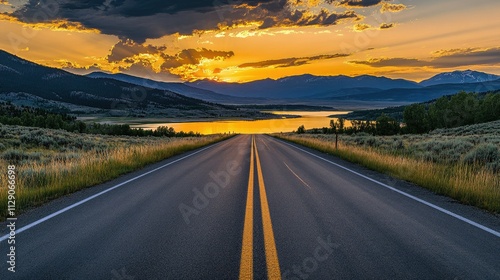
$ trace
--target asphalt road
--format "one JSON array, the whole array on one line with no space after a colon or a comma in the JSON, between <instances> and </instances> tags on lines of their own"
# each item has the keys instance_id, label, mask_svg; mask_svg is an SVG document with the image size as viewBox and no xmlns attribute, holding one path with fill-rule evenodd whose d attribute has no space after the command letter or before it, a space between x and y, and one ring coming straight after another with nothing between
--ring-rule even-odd
<instances>
[{"instance_id":1,"label":"asphalt road","mask_svg":"<svg viewBox=\"0 0 500 280\"><path fill-rule=\"evenodd\" d=\"M285 143L267 136L242 135L206 148L167 160L113 181L60 199L21 215L16 222L15 249L16 273L8 271L8 255L7 223L2 224L0 279L281 279L394 279L500 279L500 218L468 206L458 204L449 199L437 196L410 184L362 168L302 147Z\"/></svg>"}]
</instances>

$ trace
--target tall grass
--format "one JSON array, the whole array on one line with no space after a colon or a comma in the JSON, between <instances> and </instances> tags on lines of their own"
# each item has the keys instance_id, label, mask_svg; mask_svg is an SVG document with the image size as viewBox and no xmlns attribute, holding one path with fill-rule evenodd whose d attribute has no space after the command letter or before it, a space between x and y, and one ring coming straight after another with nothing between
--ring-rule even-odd
<instances>
[{"instance_id":1,"label":"tall grass","mask_svg":"<svg viewBox=\"0 0 500 280\"><path fill-rule=\"evenodd\" d=\"M18 152L22 158L15 158L17 176L16 201L16 209L18 213L30 207L36 206L51 200L71 193L115 178L121 175L141 168L147 165L191 150L223 140L229 137L224 135L187 138L151 138L142 143L130 138L107 137L107 139L124 143L107 146L96 149L75 151L59 153L52 150L41 150L44 152L37 152L40 160L32 160L28 155L34 154L28 151L33 148L22 150L9 150L2 153L8 158L13 151ZM7 216L7 185L0 187L0 220ZM7 179L7 166L14 162L5 159L0 159L0 181L6 185Z\"/></svg>"},{"instance_id":2,"label":"tall grass","mask_svg":"<svg viewBox=\"0 0 500 280\"><path fill-rule=\"evenodd\" d=\"M453 164L438 163L420 158L414 158L408 155L388 152L380 149L365 146L347 145L341 141L337 150L334 141L325 141L325 139L318 139L311 135L302 135L285 134L274 136L327 153L335 155L352 162L357 163L373 170L388 174L394 177L412 182L440 194L451 197L463 203L486 209L493 212L500 213L500 178L497 172L484 166L476 164L467 164L460 162Z\"/></svg>"}]
</instances>

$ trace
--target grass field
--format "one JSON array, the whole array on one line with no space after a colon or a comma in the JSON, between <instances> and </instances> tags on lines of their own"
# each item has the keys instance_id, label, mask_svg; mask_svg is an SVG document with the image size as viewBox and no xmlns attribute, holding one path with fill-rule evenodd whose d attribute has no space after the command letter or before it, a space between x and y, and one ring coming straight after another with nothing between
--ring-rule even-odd
<instances>
[{"instance_id":1,"label":"grass field","mask_svg":"<svg viewBox=\"0 0 500 280\"><path fill-rule=\"evenodd\" d=\"M147 137L123 137L70 133L65 131L14 126L0 126L0 178L2 182L7 182L8 165L16 165L16 209L18 213L30 207L36 206L48 201L68 194L112 179L124 174L141 168L149 164L213 143L226 139L230 135L217 135L201 137L185 138ZM7 184L0 187L0 200L2 207L0 211L0 219L5 219L7 212Z\"/></svg>"},{"instance_id":2,"label":"grass field","mask_svg":"<svg viewBox=\"0 0 500 280\"><path fill-rule=\"evenodd\" d=\"M500 121L456 128L436 130L428 134L418 135L376 136L361 133L356 135L339 135L339 149L335 150L335 135L288 134L274 135L277 137L310 147L362 165L374 170L385 173L398 178L409 181L443 195L447 195L463 203L473 205L500 214Z\"/></svg>"}]
</instances>

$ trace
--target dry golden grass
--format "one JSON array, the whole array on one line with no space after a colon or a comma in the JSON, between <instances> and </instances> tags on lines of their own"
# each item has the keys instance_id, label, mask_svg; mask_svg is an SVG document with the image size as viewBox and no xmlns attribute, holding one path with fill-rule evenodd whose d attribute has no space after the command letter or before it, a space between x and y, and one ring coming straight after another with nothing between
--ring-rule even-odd
<instances>
[{"instance_id":1,"label":"dry golden grass","mask_svg":"<svg viewBox=\"0 0 500 280\"><path fill-rule=\"evenodd\" d=\"M48 160L32 161L22 161L16 164L17 181L16 196L16 209L18 213L27 208L39 205L56 198L115 178L125 173L139 169L149 164L213 143L223 140L229 137L222 135L190 138L162 138L150 139L145 143L125 143L121 145L113 145L103 151L103 149L77 152L74 158L62 158L52 157ZM0 219L5 218L7 214L7 191L0 191L0 200L2 207L0 213ZM0 160L0 182L7 182L7 166L12 163L5 160ZM7 190L6 186L2 186L2 190Z\"/></svg>"},{"instance_id":2,"label":"dry golden grass","mask_svg":"<svg viewBox=\"0 0 500 280\"><path fill-rule=\"evenodd\" d=\"M482 166L461 163L451 164L441 164L402 155L393 154L372 148L353 145L346 145L341 142L337 151L334 142L317 139L310 135L300 135L286 134L275 136L277 137L327 153L335 155L352 162L357 163L373 170L388 174L394 177L412 182L440 194L449 196L463 203L472 205L486 209L490 211L500 213L500 176L495 172Z\"/></svg>"}]
</instances>

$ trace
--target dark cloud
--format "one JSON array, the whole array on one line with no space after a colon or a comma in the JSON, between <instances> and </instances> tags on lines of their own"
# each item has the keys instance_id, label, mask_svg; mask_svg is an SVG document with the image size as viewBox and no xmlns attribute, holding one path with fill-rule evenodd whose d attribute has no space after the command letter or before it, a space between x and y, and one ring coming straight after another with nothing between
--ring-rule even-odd
<instances>
[{"instance_id":1,"label":"dark cloud","mask_svg":"<svg viewBox=\"0 0 500 280\"><path fill-rule=\"evenodd\" d=\"M277 67L275 68L284 67L290 67L303 65L308 64L312 61L331 59L341 57L346 57L350 54L334 54L332 55L322 55L307 57L294 58L294 57L290 58L286 58L274 60L270 60L257 62L245 63L238 66L240 68L246 68L250 67L254 68Z\"/></svg>"},{"instance_id":2,"label":"dark cloud","mask_svg":"<svg viewBox=\"0 0 500 280\"><path fill-rule=\"evenodd\" d=\"M138 44L130 40L121 40L112 48L111 52L107 58L108 62L118 62L128 58L129 59L135 55L140 53L145 54L160 54L166 50L166 46L158 46L146 45Z\"/></svg>"},{"instance_id":3,"label":"dark cloud","mask_svg":"<svg viewBox=\"0 0 500 280\"><path fill-rule=\"evenodd\" d=\"M26 5L12 14L24 22L47 22L62 19L73 22L79 22L88 28L95 28L106 34L116 35L123 39L129 39L142 44L147 38L156 38L175 33L190 35L195 31L216 30L222 27L227 28L249 22L262 22L260 29L283 26L306 26L315 25L322 26L333 25L343 19L358 19L359 17L355 12L351 11L336 13L324 9L317 12L312 12L308 10L300 10L294 5L285 0L196 0L192 1L156 0L145 1L129 0L87 0L83 1L69 0L46 0L47 1L31 0Z\"/></svg>"},{"instance_id":4,"label":"dark cloud","mask_svg":"<svg viewBox=\"0 0 500 280\"><path fill-rule=\"evenodd\" d=\"M183 50L177 54L172 56L168 55L164 55L163 57L165 61L162 66L162 69L167 70L180 67L184 65L198 65L202 59L222 60L227 59L234 56L234 52L230 51L217 51L203 48L201 49L189 49Z\"/></svg>"},{"instance_id":5,"label":"dark cloud","mask_svg":"<svg viewBox=\"0 0 500 280\"><path fill-rule=\"evenodd\" d=\"M463 51L457 50L453 52L437 57L432 60L432 65L435 67L441 67L446 68L462 66L473 65L493 65L500 64L500 48L493 48L484 50L470 49L464 49Z\"/></svg>"},{"instance_id":6,"label":"dark cloud","mask_svg":"<svg viewBox=\"0 0 500 280\"><path fill-rule=\"evenodd\" d=\"M428 66L428 62L416 59L400 58L381 58L379 59L372 59L365 61L350 61L349 63L357 64L366 65L373 67L421 67Z\"/></svg>"},{"instance_id":7,"label":"dark cloud","mask_svg":"<svg viewBox=\"0 0 500 280\"><path fill-rule=\"evenodd\" d=\"M153 68L150 61L142 59L139 59L129 66L126 67L124 66L118 68L119 72L131 75L153 80L166 81L179 81L179 76L172 74L168 72L159 71L161 72L156 72ZM149 84L144 84L144 86L152 86Z\"/></svg>"},{"instance_id":8,"label":"dark cloud","mask_svg":"<svg viewBox=\"0 0 500 280\"><path fill-rule=\"evenodd\" d=\"M140 60L135 61L129 66L122 66L118 68L121 73L131 73L138 74L143 77L146 75L151 75L156 72L154 72L153 67L150 61L142 59L138 59Z\"/></svg>"},{"instance_id":9,"label":"dark cloud","mask_svg":"<svg viewBox=\"0 0 500 280\"><path fill-rule=\"evenodd\" d=\"M393 27L396 25L393 23L383 23L380 25L380 29L388 29Z\"/></svg>"},{"instance_id":10,"label":"dark cloud","mask_svg":"<svg viewBox=\"0 0 500 280\"><path fill-rule=\"evenodd\" d=\"M367 7L376 5L380 4L383 0L343 0L339 1L336 1L338 5L350 7ZM335 2L332 0L330 1L326 1L329 2Z\"/></svg>"},{"instance_id":11,"label":"dark cloud","mask_svg":"<svg viewBox=\"0 0 500 280\"><path fill-rule=\"evenodd\" d=\"M442 55L427 60L423 60L410 58L388 58L372 59L365 61L350 61L349 63L365 65L373 67L422 67L445 68L454 68L463 66L478 65L495 65L500 64L500 48L493 48L484 50L472 49L464 49L462 50L458 49L435 52Z\"/></svg>"},{"instance_id":12,"label":"dark cloud","mask_svg":"<svg viewBox=\"0 0 500 280\"><path fill-rule=\"evenodd\" d=\"M141 77L152 80L165 81L179 81L180 77L171 73L167 71L156 71L150 61L146 59L135 59L137 60L129 59L130 65L126 65L120 66L116 69L121 73L127 74L135 76ZM151 84L144 84L145 87L151 86Z\"/></svg>"},{"instance_id":13,"label":"dark cloud","mask_svg":"<svg viewBox=\"0 0 500 280\"><path fill-rule=\"evenodd\" d=\"M230 51L226 51L212 50L204 48L198 49L185 49L175 54L168 54L168 49L164 46L155 46L137 43L129 39L119 41L112 49L107 58L107 62L112 63L120 72L136 74L143 77L148 76L160 76L169 78L174 77L186 79L192 79L192 73L204 70L203 60L223 60L228 59L234 56L234 52Z\"/></svg>"},{"instance_id":14,"label":"dark cloud","mask_svg":"<svg viewBox=\"0 0 500 280\"><path fill-rule=\"evenodd\" d=\"M265 29L273 27L284 27L307 26L324 26L335 25L339 21L345 19L358 19L359 17L356 13L352 11L348 11L341 13L332 13L327 10L323 9L318 14L314 14L304 11L297 10L293 11L285 11L277 15L259 16L254 16L253 20L257 21L262 20L263 24L258 29Z\"/></svg>"}]
</instances>

